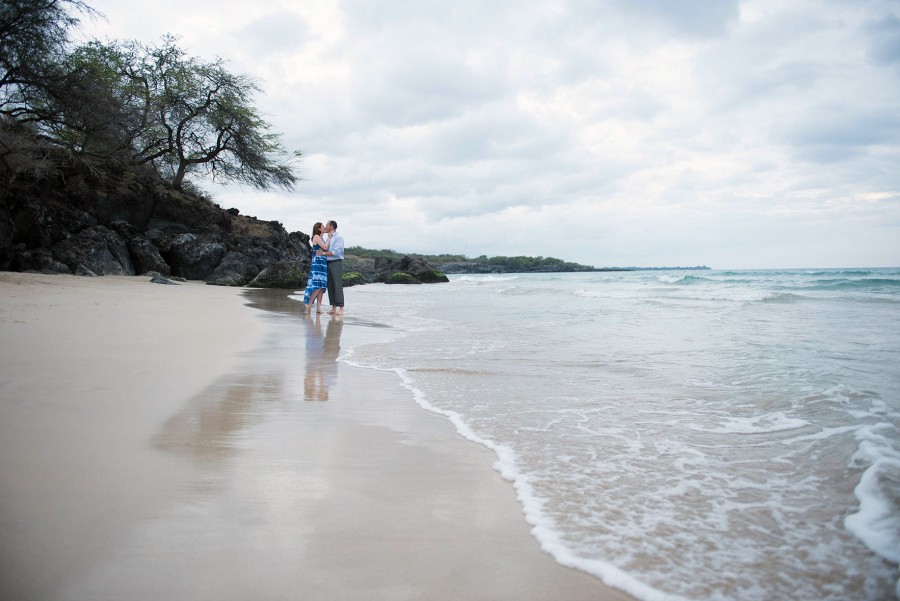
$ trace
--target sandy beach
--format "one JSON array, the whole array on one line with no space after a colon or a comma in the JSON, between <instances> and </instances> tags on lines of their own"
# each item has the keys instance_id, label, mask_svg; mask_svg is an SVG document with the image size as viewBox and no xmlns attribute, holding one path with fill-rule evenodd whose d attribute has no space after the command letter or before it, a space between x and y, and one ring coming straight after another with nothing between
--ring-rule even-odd
<instances>
[{"instance_id":1,"label":"sandy beach","mask_svg":"<svg viewBox=\"0 0 900 601\"><path fill-rule=\"evenodd\" d=\"M0 272L0 600L285 599L413 599L622 600L631 598L586 574L558 565L530 534L511 485L491 469L492 453L460 437L447 420L420 409L393 373L353 368L337 360L345 347L385 335L381 325L360 320L304 317L301 305L281 291L226 289L192 282L174 286L156 285L141 277L86 278Z\"/></svg>"}]
</instances>

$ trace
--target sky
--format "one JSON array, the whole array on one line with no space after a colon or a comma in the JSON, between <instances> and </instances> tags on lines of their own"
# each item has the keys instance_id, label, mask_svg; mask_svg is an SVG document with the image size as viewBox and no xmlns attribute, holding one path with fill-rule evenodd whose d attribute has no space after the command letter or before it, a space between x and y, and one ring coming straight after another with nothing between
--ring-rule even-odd
<instances>
[{"instance_id":1,"label":"sky","mask_svg":"<svg viewBox=\"0 0 900 601\"><path fill-rule=\"evenodd\" d=\"M286 0L249 3L244 0L87 0L105 19L84 19L76 39L157 41L172 33L189 54L207 60L224 59L230 71L254 77L261 90L254 101L288 149L300 149L299 184L293 192L204 184L219 205L308 233L315 221L336 220L348 246L433 254L546 256L597 266L708 266L721 269L900 266L900 3L895 0L677 0Z\"/></svg>"}]
</instances>

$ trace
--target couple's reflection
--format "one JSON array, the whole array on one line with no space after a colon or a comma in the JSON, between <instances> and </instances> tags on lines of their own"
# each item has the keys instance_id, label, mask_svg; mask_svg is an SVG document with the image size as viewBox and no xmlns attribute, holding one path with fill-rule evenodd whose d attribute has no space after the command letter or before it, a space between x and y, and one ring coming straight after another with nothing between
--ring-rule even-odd
<instances>
[{"instance_id":1,"label":"couple's reflection","mask_svg":"<svg viewBox=\"0 0 900 601\"><path fill-rule=\"evenodd\" d=\"M333 384L337 376L337 365L336 361L340 350L340 338L343 325L343 315L332 316L327 320L324 336L322 321L319 315L306 315L307 332L306 355L307 363L304 383L305 401L328 401L328 387Z\"/></svg>"}]
</instances>

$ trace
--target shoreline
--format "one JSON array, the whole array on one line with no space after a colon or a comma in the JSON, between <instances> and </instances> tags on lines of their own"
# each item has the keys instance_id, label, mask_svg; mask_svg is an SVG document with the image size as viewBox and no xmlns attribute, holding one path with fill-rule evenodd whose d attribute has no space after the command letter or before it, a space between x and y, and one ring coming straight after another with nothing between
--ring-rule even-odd
<instances>
[{"instance_id":1,"label":"shoreline","mask_svg":"<svg viewBox=\"0 0 900 601\"><path fill-rule=\"evenodd\" d=\"M588 574L557 564L531 535L511 485L492 469L493 453L462 438L447 419L420 408L395 374L354 367L338 361L341 349L384 334L377 325L352 319L304 319L302 304L286 297L290 292L222 288L204 285L148 286L146 278L82 278L0 273L0 332L5 350L0 375L0 474L3 577L0 598L33 599L281 598L342 599L631 599ZM129 345L107 348L111 340L127 340ZM169 341L170 351L161 352L160 341Z\"/></svg>"}]
</instances>

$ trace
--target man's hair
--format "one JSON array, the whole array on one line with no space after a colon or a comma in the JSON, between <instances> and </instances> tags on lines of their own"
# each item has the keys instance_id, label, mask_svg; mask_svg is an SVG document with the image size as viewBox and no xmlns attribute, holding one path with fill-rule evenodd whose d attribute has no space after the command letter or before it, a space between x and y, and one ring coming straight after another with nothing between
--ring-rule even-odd
<instances>
[{"instance_id":1,"label":"man's hair","mask_svg":"<svg viewBox=\"0 0 900 601\"><path fill-rule=\"evenodd\" d=\"M328 222L331 227L336 230L338 227L337 223L333 220L329 220Z\"/></svg>"}]
</instances>

